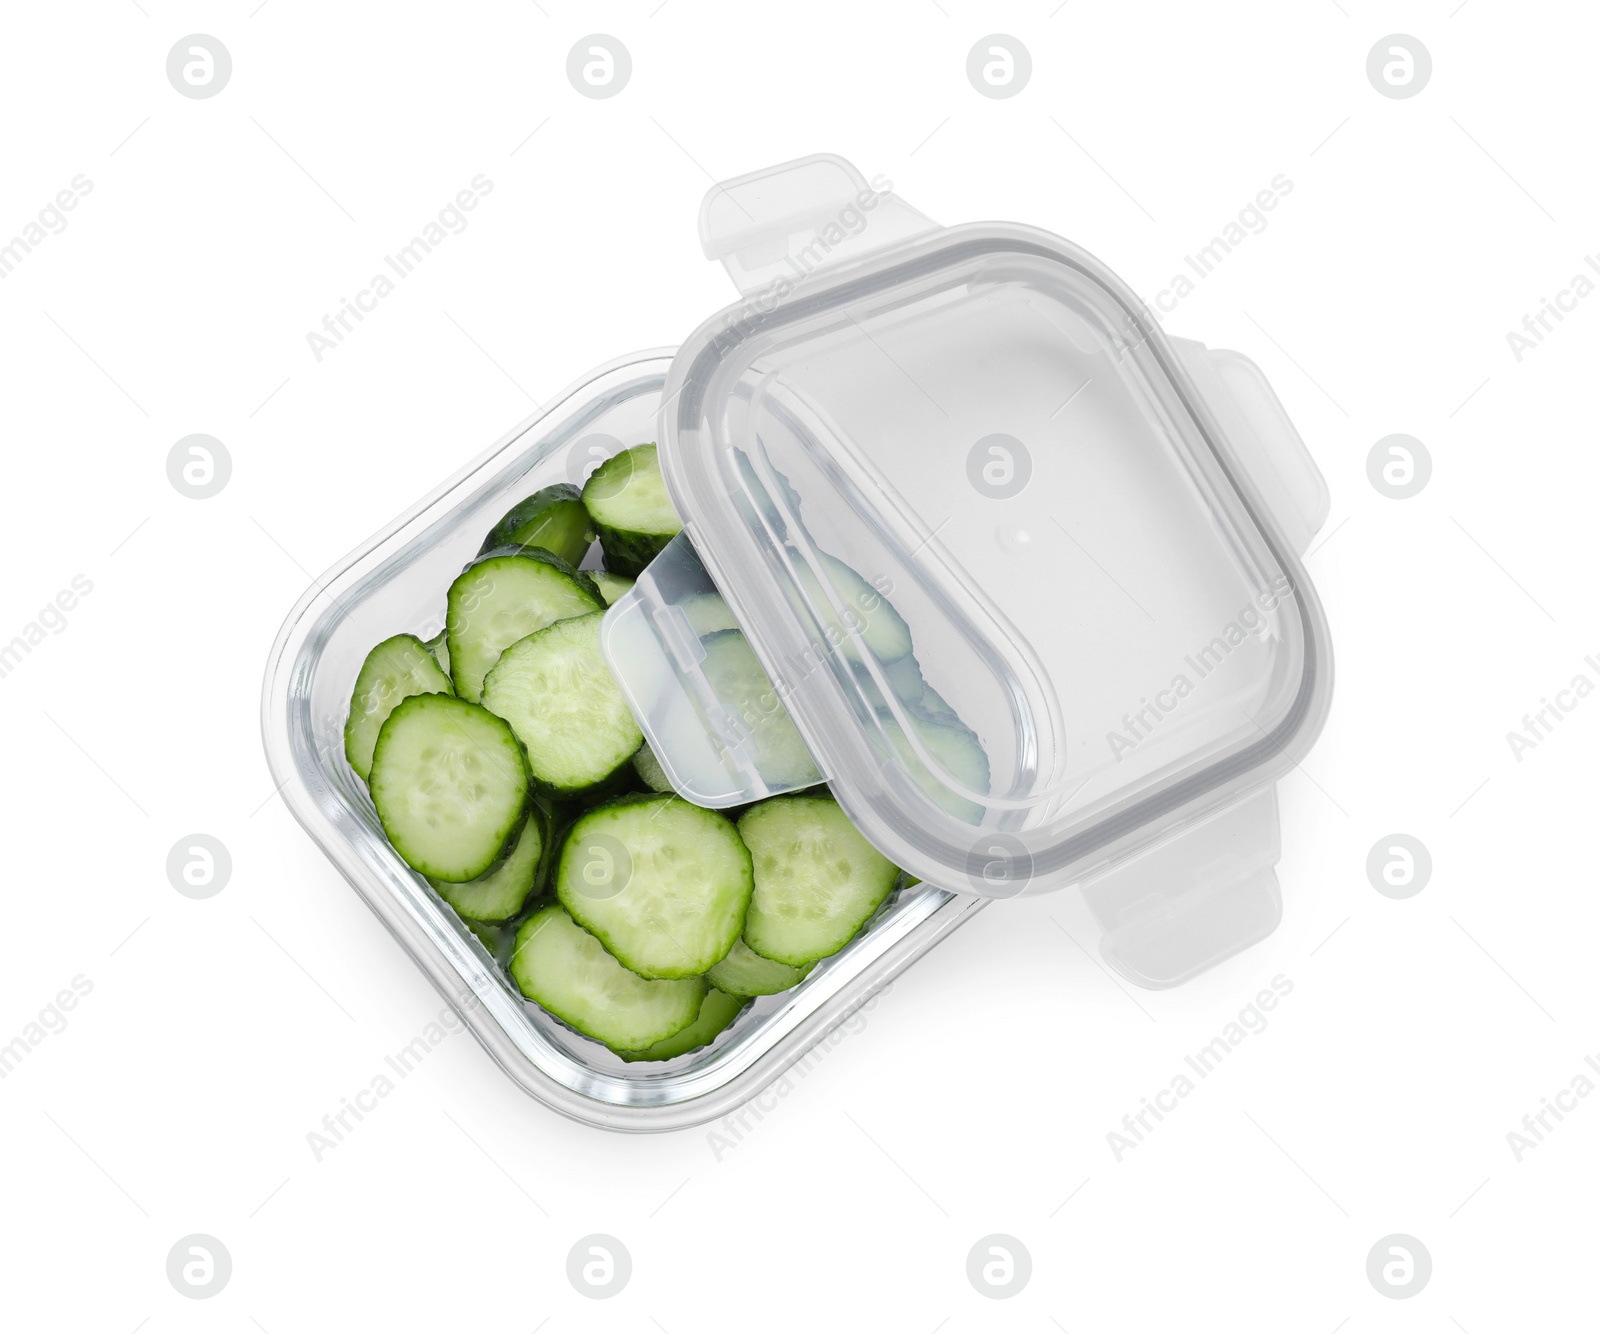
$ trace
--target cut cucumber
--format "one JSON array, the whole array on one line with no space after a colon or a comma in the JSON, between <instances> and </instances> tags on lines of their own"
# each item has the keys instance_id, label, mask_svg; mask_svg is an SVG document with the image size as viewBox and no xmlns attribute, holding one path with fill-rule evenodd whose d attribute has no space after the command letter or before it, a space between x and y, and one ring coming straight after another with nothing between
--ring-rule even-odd
<instances>
[{"instance_id":1,"label":"cut cucumber","mask_svg":"<svg viewBox=\"0 0 1600 1334\"><path fill-rule=\"evenodd\" d=\"M650 443L625 450L602 463L589 478L581 495L604 550L608 570L633 578L682 530L682 523L671 504L658 465L656 444Z\"/></svg>"},{"instance_id":2,"label":"cut cucumber","mask_svg":"<svg viewBox=\"0 0 1600 1334\"><path fill-rule=\"evenodd\" d=\"M427 877L456 882L473 880L491 869L509 847L524 822L529 794L529 774L521 745L506 722L482 707L446 694L413 695L396 706L380 730L372 763L370 789L377 813L391 844L409 865Z\"/></svg>"},{"instance_id":3,"label":"cut cucumber","mask_svg":"<svg viewBox=\"0 0 1600 1334\"><path fill-rule=\"evenodd\" d=\"M697 1019L708 986L701 976L680 980L647 980L628 970L605 950L600 941L576 924L562 907L552 903L531 916L518 931L509 971L522 994L585 1035L618 1050L641 1051L685 1029Z\"/></svg>"},{"instance_id":4,"label":"cut cucumber","mask_svg":"<svg viewBox=\"0 0 1600 1334\"><path fill-rule=\"evenodd\" d=\"M448 675L450 671L450 666L447 639L447 633L443 629L435 636L424 644L436 660L440 668Z\"/></svg>"},{"instance_id":5,"label":"cut cucumber","mask_svg":"<svg viewBox=\"0 0 1600 1334\"><path fill-rule=\"evenodd\" d=\"M910 653L887 665L882 669L892 691L897 697L908 704L917 702L926 688L926 683L915 655Z\"/></svg>"},{"instance_id":6,"label":"cut cucumber","mask_svg":"<svg viewBox=\"0 0 1600 1334\"><path fill-rule=\"evenodd\" d=\"M646 978L685 978L703 974L727 954L741 933L752 889L751 857L732 823L720 814L666 794L636 794L593 809L572 824L559 854L554 883L559 899L579 924L596 935L610 952L628 968Z\"/></svg>"},{"instance_id":7,"label":"cut cucumber","mask_svg":"<svg viewBox=\"0 0 1600 1334\"><path fill-rule=\"evenodd\" d=\"M982 808L956 788L987 794L990 778L988 759L976 734L964 723L951 705L926 681L913 654L897 661L884 665L882 669L914 733L936 763L931 769L915 754L913 746L864 665L855 666L856 681L868 702L874 704L894 754L921 787L946 810L973 824L982 819Z\"/></svg>"},{"instance_id":8,"label":"cut cucumber","mask_svg":"<svg viewBox=\"0 0 1600 1334\"><path fill-rule=\"evenodd\" d=\"M735 465L739 473L743 494L735 494L736 502L745 500L752 511L747 517L770 526L780 541L787 540L788 525L801 526L801 499L787 477L772 464L770 458L764 458L766 470L777 485L771 490L746 453L736 448L733 452Z\"/></svg>"},{"instance_id":9,"label":"cut cucumber","mask_svg":"<svg viewBox=\"0 0 1600 1334\"><path fill-rule=\"evenodd\" d=\"M909 627L887 598L847 564L823 552L822 565L832 589L832 599L810 566L796 561L795 568L802 593L820 627L824 644L841 651L850 663L861 663L861 645L883 664L903 658L913 650Z\"/></svg>"},{"instance_id":10,"label":"cut cucumber","mask_svg":"<svg viewBox=\"0 0 1600 1334\"><path fill-rule=\"evenodd\" d=\"M799 969L835 953L851 939L893 889L900 871L859 834L831 796L789 796L770 799L751 808L739 821L739 833L751 852L756 884L743 934L745 942L759 955Z\"/></svg>"},{"instance_id":11,"label":"cut cucumber","mask_svg":"<svg viewBox=\"0 0 1600 1334\"><path fill-rule=\"evenodd\" d=\"M459 883L430 878L430 883L443 899L463 917L485 923L505 921L519 913L536 887L549 837L549 812L536 802L532 808L509 855L486 874L470 881Z\"/></svg>"},{"instance_id":12,"label":"cut cucumber","mask_svg":"<svg viewBox=\"0 0 1600 1334\"><path fill-rule=\"evenodd\" d=\"M927 681L914 654L909 654L900 660L885 665L883 670L892 690L908 709L929 721L954 724L960 727L964 726L955 711Z\"/></svg>"},{"instance_id":13,"label":"cut cucumber","mask_svg":"<svg viewBox=\"0 0 1600 1334\"><path fill-rule=\"evenodd\" d=\"M752 997L779 993L795 986L807 976L814 965L797 968L758 955L740 938L726 957L712 967L707 976L713 987L735 996Z\"/></svg>"},{"instance_id":14,"label":"cut cucumber","mask_svg":"<svg viewBox=\"0 0 1600 1334\"><path fill-rule=\"evenodd\" d=\"M633 756L633 766L640 780L652 791L660 793L670 793L674 790L658 759L646 742Z\"/></svg>"},{"instance_id":15,"label":"cut cucumber","mask_svg":"<svg viewBox=\"0 0 1600 1334\"><path fill-rule=\"evenodd\" d=\"M499 963L504 963L504 958L515 934L507 924L481 921L463 918L464 923L490 954Z\"/></svg>"},{"instance_id":16,"label":"cut cucumber","mask_svg":"<svg viewBox=\"0 0 1600 1334\"><path fill-rule=\"evenodd\" d=\"M705 995L698 1018L686 1028L666 1039L640 1051L620 1051L616 1053L627 1061L663 1061L682 1055L706 1045L731 1024L745 1006L745 1000L713 988Z\"/></svg>"},{"instance_id":17,"label":"cut cucumber","mask_svg":"<svg viewBox=\"0 0 1600 1334\"><path fill-rule=\"evenodd\" d=\"M598 644L602 613L597 612L557 622L507 647L484 683L483 703L493 712L506 719L527 750L529 768L539 789L558 796L578 795L604 785L630 762L644 740L626 701L604 661Z\"/></svg>"},{"instance_id":18,"label":"cut cucumber","mask_svg":"<svg viewBox=\"0 0 1600 1334\"><path fill-rule=\"evenodd\" d=\"M821 776L773 684L740 630L725 630L702 640L705 656L700 668L718 702L749 729L756 770L769 788L792 788L819 782Z\"/></svg>"},{"instance_id":19,"label":"cut cucumber","mask_svg":"<svg viewBox=\"0 0 1600 1334\"><path fill-rule=\"evenodd\" d=\"M595 536L578 488L567 482L544 488L520 502L503 516L485 538L480 555L499 547L512 545L542 548L574 566L583 559Z\"/></svg>"},{"instance_id":20,"label":"cut cucumber","mask_svg":"<svg viewBox=\"0 0 1600 1334\"><path fill-rule=\"evenodd\" d=\"M604 607L603 599L587 575L579 573L566 562L535 547L518 552L488 556L475 562L451 584L447 599L447 645L457 695L475 703L481 696L484 679L507 646L561 619L582 615Z\"/></svg>"},{"instance_id":21,"label":"cut cucumber","mask_svg":"<svg viewBox=\"0 0 1600 1334\"><path fill-rule=\"evenodd\" d=\"M893 694L908 711L927 721L963 726L956 712L924 679L915 655L909 654L901 659L881 666ZM864 663L855 663L853 668L857 684L866 699L876 712L888 715L890 706Z\"/></svg>"},{"instance_id":22,"label":"cut cucumber","mask_svg":"<svg viewBox=\"0 0 1600 1334\"><path fill-rule=\"evenodd\" d=\"M739 629L738 624L725 600L718 593L699 593L687 597L679 604L691 628L697 637L705 637L723 631Z\"/></svg>"},{"instance_id":23,"label":"cut cucumber","mask_svg":"<svg viewBox=\"0 0 1600 1334\"><path fill-rule=\"evenodd\" d=\"M914 712L930 722L953 725L975 737L965 726L952 706L929 685L925 684L919 700L911 706ZM983 765L984 781L980 786L987 787L987 762L986 757Z\"/></svg>"},{"instance_id":24,"label":"cut cucumber","mask_svg":"<svg viewBox=\"0 0 1600 1334\"><path fill-rule=\"evenodd\" d=\"M629 589L633 587L634 580L608 571L591 571L589 573L607 606L614 605L618 598Z\"/></svg>"},{"instance_id":25,"label":"cut cucumber","mask_svg":"<svg viewBox=\"0 0 1600 1334\"><path fill-rule=\"evenodd\" d=\"M357 676L344 731L345 755L351 767L364 781L370 776L374 748L382 725L399 702L410 696L431 693L454 694L451 681L422 641L412 634L399 634L383 641L369 652Z\"/></svg>"},{"instance_id":26,"label":"cut cucumber","mask_svg":"<svg viewBox=\"0 0 1600 1334\"><path fill-rule=\"evenodd\" d=\"M945 711L937 718L927 717L920 710L907 709L907 717L916 735L937 766L931 769L919 758L897 720L884 714L881 722L899 760L914 780L941 807L966 822L976 824L983 819L983 807L963 794L962 789L987 794L990 783L989 760L977 736L965 726L930 688L929 693Z\"/></svg>"}]
</instances>

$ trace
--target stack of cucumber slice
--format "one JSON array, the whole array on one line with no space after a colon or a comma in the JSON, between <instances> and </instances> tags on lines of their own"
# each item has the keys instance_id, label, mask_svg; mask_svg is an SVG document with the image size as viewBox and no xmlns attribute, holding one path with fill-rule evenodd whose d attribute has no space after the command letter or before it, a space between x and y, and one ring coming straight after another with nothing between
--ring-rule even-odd
<instances>
[{"instance_id":1,"label":"stack of cucumber slice","mask_svg":"<svg viewBox=\"0 0 1600 1334\"><path fill-rule=\"evenodd\" d=\"M479 553L445 593L445 630L430 641L398 634L373 648L356 679L345 735L347 762L368 785L379 820L394 850L457 912L530 1002L629 1061L665 1061L710 1044L754 998L788 990L854 937L900 883L900 872L864 839L822 787L758 802L733 819L675 795L599 653L599 627L605 610L682 527L672 511L651 444L628 449L600 465L585 487L549 486L517 505L489 532ZM708 595L695 617L735 695L772 689L720 598ZM816 771L779 704L768 726L783 780L803 782ZM875 629L895 655L910 654L903 622L889 609ZM605 568L581 570L597 536Z\"/></svg>"}]
</instances>

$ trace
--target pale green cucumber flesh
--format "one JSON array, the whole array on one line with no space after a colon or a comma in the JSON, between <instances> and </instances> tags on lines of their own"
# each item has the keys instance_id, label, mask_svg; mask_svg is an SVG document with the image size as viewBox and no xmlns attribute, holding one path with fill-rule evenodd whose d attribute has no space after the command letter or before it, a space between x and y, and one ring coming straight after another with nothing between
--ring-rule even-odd
<instances>
[{"instance_id":1,"label":"pale green cucumber flesh","mask_svg":"<svg viewBox=\"0 0 1600 1334\"><path fill-rule=\"evenodd\" d=\"M454 694L451 680L424 643L412 634L399 634L381 642L369 652L356 678L344 732L345 755L351 767L364 781L369 777L374 749L382 726L398 702L411 696L428 693Z\"/></svg>"},{"instance_id":2,"label":"pale green cucumber flesh","mask_svg":"<svg viewBox=\"0 0 1600 1334\"><path fill-rule=\"evenodd\" d=\"M509 855L487 873L471 881L453 882L430 877L430 885L462 917L484 923L505 921L517 915L536 888L547 844L548 817L544 809L536 805L530 812Z\"/></svg>"},{"instance_id":3,"label":"pale green cucumber flesh","mask_svg":"<svg viewBox=\"0 0 1600 1334\"><path fill-rule=\"evenodd\" d=\"M590 580L556 558L536 549L487 557L473 564L452 583L447 599L447 638L449 658L457 694L475 702L481 697L484 678L506 648L521 639L560 620L603 609L603 603Z\"/></svg>"},{"instance_id":4,"label":"pale green cucumber flesh","mask_svg":"<svg viewBox=\"0 0 1600 1334\"><path fill-rule=\"evenodd\" d=\"M410 866L429 877L455 882L471 880L491 870L520 829L527 811L529 777L522 749L507 723L482 707L446 694L427 694L408 697L393 710L378 735L369 785L377 813L391 844Z\"/></svg>"},{"instance_id":5,"label":"pale green cucumber flesh","mask_svg":"<svg viewBox=\"0 0 1600 1334\"><path fill-rule=\"evenodd\" d=\"M448 677L450 670L447 636L447 632L442 630L436 635L427 641L425 645L436 660L439 666Z\"/></svg>"},{"instance_id":6,"label":"pale green cucumber flesh","mask_svg":"<svg viewBox=\"0 0 1600 1334\"><path fill-rule=\"evenodd\" d=\"M666 794L638 794L592 809L573 823L560 850L555 877L556 895L578 923L595 934L615 957L641 977L684 978L703 974L729 952L740 933L750 899L752 880L750 856L732 823L720 814Z\"/></svg>"},{"instance_id":7,"label":"pale green cucumber flesh","mask_svg":"<svg viewBox=\"0 0 1600 1334\"><path fill-rule=\"evenodd\" d=\"M711 968L707 976L713 987L739 997L753 997L779 993L795 986L807 976L814 965L797 968L757 955L741 938L724 958Z\"/></svg>"},{"instance_id":8,"label":"pale green cucumber flesh","mask_svg":"<svg viewBox=\"0 0 1600 1334\"><path fill-rule=\"evenodd\" d=\"M920 758L898 721L884 714L880 719L896 758L918 786L940 807L968 823L977 824L983 819L984 807L964 793L987 794L990 782L989 760L977 736L950 713L942 713L937 721L914 710L906 711L914 733L935 764L932 768Z\"/></svg>"},{"instance_id":9,"label":"pale green cucumber flesh","mask_svg":"<svg viewBox=\"0 0 1600 1334\"><path fill-rule=\"evenodd\" d=\"M589 571L590 575L608 607L614 604L621 595L633 587L634 580L609 571Z\"/></svg>"},{"instance_id":10,"label":"pale green cucumber flesh","mask_svg":"<svg viewBox=\"0 0 1600 1334\"><path fill-rule=\"evenodd\" d=\"M687 597L679 604L690 627L696 636L703 638L722 631L739 629L738 623L725 600L717 593L697 593Z\"/></svg>"},{"instance_id":11,"label":"pale green cucumber flesh","mask_svg":"<svg viewBox=\"0 0 1600 1334\"><path fill-rule=\"evenodd\" d=\"M697 1019L708 988L701 976L680 980L648 980L631 972L607 952L599 940L575 923L562 906L552 904L535 913L518 931L509 971L522 994L583 1034L618 1050L641 1051L687 1028Z\"/></svg>"},{"instance_id":12,"label":"pale green cucumber flesh","mask_svg":"<svg viewBox=\"0 0 1600 1334\"><path fill-rule=\"evenodd\" d=\"M669 793L674 790L658 758L646 742L638 749L633 758L633 766L639 778L652 792Z\"/></svg>"},{"instance_id":13,"label":"pale green cucumber flesh","mask_svg":"<svg viewBox=\"0 0 1600 1334\"><path fill-rule=\"evenodd\" d=\"M698 1018L686 1028L666 1039L640 1051L620 1051L616 1053L627 1061L661 1061L668 1060L706 1045L727 1028L745 1007L746 1000L713 988L705 995Z\"/></svg>"},{"instance_id":14,"label":"pale green cucumber flesh","mask_svg":"<svg viewBox=\"0 0 1600 1334\"><path fill-rule=\"evenodd\" d=\"M483 697L484 706L507 720L526 749L531 773L540 790L563 796L583 793L607 782L633 758L644 738L599 649L599 634L603 613L596 612L558 622L508 646L486 678Z\"/></svg>"},{"instance_id":15,"label":"pale green cucumber flesh","mask_svg":"<svg viewBox=\"0 0 1600 1334\"><path fill-rule=\"evenodd\" d=\"M796 563L801 608L809 606L810 616L820 628L824 651L840 651L850 663L861 663L863 649L882 663L894 662L912 652L912 639L908 625L884 595L849 565L823 552L820 561L832 593L808 564Z\"/></svg>"},{"instance_id":16,"label":"pale green cucumber flesh","mask_svg":"<svg viewBox=\"0 0 1600 1334\"><path fill-rule=\"evenodd\" d=\"M776 690L742 632L729 629L702 639L705 656L700 668L719 703L742 722L750 734L748 741L759 776L771 789L800 787L820 781L820 774Z\"/></svg>"},{"instance_id":17,"label":"pale green cucumber flesh","mask_svg":"<svg viewBox=\"0 0 1600 1334\"><path fill-rule=\"evenodd\" d=\"M660 473L655 444L645 444L625 450L602 463L588 479L582 497L605 553L607 569L625 576L636 576L683 527L673 508Z\"/></svg>"},{"instance_id":18,"label":"pale green cucumber flesh","mask_svg":"<svg viewBox=\"0 0 1600 1334\"><path fill-rule=\"evenodd\" d=\"M740 818L739 831L753 859L755 887L742 936L751 949L764 957L799 969L839 951L856 933L894 888L899 870L865 840L830 796L776 797L755 805Z\"/></svg>"},{"instance_id":19,"label":"pale green cucumber flesh","mask_svg":"<svg viewBox=\"0 0 1600 1334\"><path fill-rule=\"evenodd\" d=\"M496 961L502 963L514 938L514 932L508 924L463 918L463 922Z\"/></svg>"}]
</instances>

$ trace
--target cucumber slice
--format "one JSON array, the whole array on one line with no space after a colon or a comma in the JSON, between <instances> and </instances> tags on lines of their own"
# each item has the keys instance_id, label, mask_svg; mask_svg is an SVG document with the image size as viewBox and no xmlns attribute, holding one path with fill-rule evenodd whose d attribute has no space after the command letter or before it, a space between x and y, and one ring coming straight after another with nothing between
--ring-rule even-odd
<instances>
[{"instance_id":1,"label":"cucumber slice","mask_svg":"<svg viewBox=\"0 0 1600 1334\"><path fill-rule=\"evenodd\" d=\"M691 628L697 637L705 637L723 631L740 629L738 624L725 600L718 593L700 593L686 597L680 605Z\"/></svg>"},{"instance_id":2,"label":"cucumber slice","mask_svg":"<svg viewBox=\"0 0 1600 1334\"><path fill-rule=\"evenodd\" d=\"M591 571L590 575L608 607L614 604L620 596L633 586L635 580L607 571Z\"/></svg>"},{"instance_id":3,"label":"cucumber slice","mask_svg":"<svg viewBox=\"0 0 1600 1334\"><path fill-rule=\"evenodd\" d=\"M474 702L480 700L485 676L509 645L559 620L603 609L604 602L591 580L557 557L535 548L478 559L451 584L447 599L447 645L457 695Z\"/></svg>"},{"instance_id":4,"label":"cucumber slice","mask_svg":"<svg viewBox=\"0 0 1600 1334\"><path fill-rule=\"evenodd\" d=\"M822 778L768 675L740 630L726 630L702 639L705 656L700 668L717 700L749 729L758 773L770 788L790 788L816 783Z\"/></svg>"},{"instance_id":5,"label":"cucumber slice","mask_svg":"<svg viewBox=\"0 0 1600 1334\"><path fill-rule=\"evenodd\" d=\"M605 553L607 568L617 574L635 578L683 527L671 504L658 465L656 444L650 443L625 450L602 463L589 478L581 494Z\"/></svg>"},{"instance_id":6,"label":"cucumber slice","mask_svg":"<svg viewBox=\"0 0 1600 1334\"><path fill-rule=\"evenodd\" d=\"M942 808L971 824L980 823L984 813L982 806L956 791L952 784L972 791L986 793L990 783L989 761L980 741L930 689L929 693L946 712L937 718L929 717L917 710L907 710L907 717L919 740L939 767L931 770L917 755L899 723L889 716L880 717L897 757L918 784Z\"/></svg>"},{"instance_id":7,"label":"cucumber slice","mask_svg":"<svg viewBox=\"0 0 1600 1334\"><path fill-rule=\"evenodd\" d=\"M795 564L800 586L820 625L825 643L839 649L852 664L861 662L861 644L883 664L903 658L912 652L912 639L908 625L887 599L848 564L823 552L821 561L834 595L831 601L810 565ZM835 601L842 607L842 614L833 610Z\"/></svg>"},{"instance_id":8,"label":"cucumber slice","mask_svg":"<svg viewBox=\"0 0 1600 1334\"><path fill-rule=\"evenodd\" d=\"M514 938L514 933L508 925L502 923L478 921L473 919L463 918L463 922L497 962L504 963L507 950Z\"/></svg>"},{"instance_id":9,"label":"cucumber slice","mask_svg":"<svg viewBox=\"0 0 1600 1334\"><path fill-rule=\"evenodd\" d=\"M502 546L521 546L542 548L574 566L583 559L595 536L578 488L567 482L544 488L520 502L503 516L485 538L480 555Z\"/></svg>"},{"instance_id":10,"label":"cucumber slice","mask_svg":"<svg viewBox=\"0 0 1600 1334\"><path fill-rule=\"evenodd\" d=\"M429 877L431 886L461 917L482 923L501 922L517 915L535 889L549 836L549 813L544 807L534 804L509 855L484 875L470 881L458 883Z\"/></svg>"},{"instance_id":11,"label":"cucumber slice","mask_svg":"<svg viewBox=\"0 0 1600 1334\"><path fill-rule=\"evenodd\" d=\"M770 490L744 451L735 449L733 453L744 493L735 499L747 502L752 512L750 517L771 527L780 540L786 540L789 523L800 526L801 499L787 476L772 465L770 458L764 458L767 473L774 479L776 486Z\"/></svg>"},{"instance_id":12,"label":"cucumber slice","mask_svg":"<svg viewBox=\"0 0 1600 1334\"><path fill-rule=\"evenodd\" d=\"M344 732L345 755L352 769L365 781L370 775L374 747L382 726L398 702L410 696L429 693L454 694L451 682L426 647L414 634L399 634L381 642L369 652L356 678Z\"/></svg>"},{"instance_id":13,"label":"cucumber slice","mask_svg":"<svg viewBox=\"0 0 1600 1334\"><path fill-rule=\"evenodd\" d=\"M927 721L964 727L954 709L926 682L914 653L896 661L883 665L882 669L894 695L911 713ZM857 685L876 712L888 715L889 704L864 664L857 663L853 667Z\"/></svg>"},{"instance_id":14,"label":"cucumber slice","mask_svg":"<svg viewBox=\"0 0 1600 1334\"><path fill-rule=\"evenodd\" d=\"M596 808L582 815L570 829L559 853L555 877L556 894L576 922L597 936L609 952L631 970L646 978L686 978L702 974L726 955L740 935L752 889L751 859L733 824L720 814L666 794L637 794Z\"/></svg>"},{"instance_id":15,"label":"cucumber slice","mask_svg":"<svg viewBox=\"0 0 1600 1334\"><path fill-rule=\"evenodd\" d=\"M518 930L509 971L521 993L581 1033L617 1050L641 1051L685 1029L697 1019L708 986L701 976L678 980L647 980L628 970L605 950L600 941L576 924L562 907L553 903L537 912Z\"/></svg>"},{"instance_id":16,"label":"cucumber slice","mask_svg":"<svg viewBox=\"0 0 1600 1334\"><path fill-rule=\"evenodd\" d=\"M660 793L670 793L674 791L658 759L647 743L643 743L633 758L633 766L640 780L652 791Z\"/></svg>"},{"instance_id":17,"label":"cucumber slice","mask_svg":"<svg viewBox=\"0 0 1600 1334\"><path fill-rule=\"evenodd\" d=\"M884 666L883 670L891 690L900 700L908 705L917 705L928 688L914 653L908 655Z\"/></svg>"},{"instance_id":18,"label":"cucumber slice","mask_svg":"<svg viewBox=\"0 0 1600 1334\"><path fill-rule=\"evenodd\" d=\"M914 712L930 722L952 725L972 735L951 705L930 686L925 684L920 700L911 706ZM983 782L978 786L987 787L988 775L986 755L982 766Z\"/></svg>"},{"instance_id":19,"label":"cucumber slice","mask_svg":"<svg viewBox=\"0 0 1600 1334\"><path fill-rule=\"evenodd\" d=\"M409 865L428 877L457 882L475 879L491 869L521 829L528 803L529 773L521 745L506 722L480 706L445 694L412 695L394 708L379 733L371 768L370 790L380 820L392 846Z\"/></svg>"},{"instance_id":20,"label":"cucumber slice","mask_svg":"<svg viewBox=\"0 0 1600 1334\"><path fill-rule=\"evenodd\" d=\"M743 933L747 945L760 956L800 969L843 948L894 888L900 871L865 840L830 796L788 796L769 799L752 807L739 821L739 832L753 859L755 887Z\"/></svg>"},{"instance_id":21,"label":"cucumber slice","mask_svg":"<svg viewBox=\"0 0 1600 1334\"><path fill-rule=\"evenodd\" d=\"M768 959L755 953L741 937L734 945L729 954L710 969L707 976L713 987L735 996L750 997L773 994L793 988L808 975L814 965L797 968Z\"/></svg>"},{"instance_id":22,"label":"cucumber slice","mask_svg":"<svg viewBox=\"0 0 1600 1334\"><path fill-rule=\"evenodd\" d=\"M641 1051L620 1051L616 1053L627 1061L663 1061L682 1055L706 1045L731 1024L747 1003L744 998L730 995L714 988L705 995L697 1020L678 1033Z\"/></svg>"},{"instance_id":23,"label":"cucumber slice","mask_svg":"<svg viewBox=\"0 0 1600 1334\"><path fill-rule=\"evenodd\" d=\"M437 635L425 642L425 646L435 658L440 668L448 675L450 671L450 666L446 631L441 630Z\"/></svg>"},{"instance_id":24,"label":"cucumber slice","mask_svg":"<svg viewBox=\"0 0 1600 1334\"><path fill-rule=\"evenodd\" d=\"M977 736L962 721L951 705L925 680L914 654L882 667L915 732L943 772L932 770L917 757L908 739L864 665L856 665L855 678L865 697L875 706L897 757L908 769L917 783L945 809L972 824L981 821L983 808L951 788L951 783L986 793L990 782L988 759Z\"/></svg>"},{"instance_id":25,"label":"cucumber slice","mask_svg":"<svg viewBox=\"0 0 1600 1334\"><path fill-rule=\"evenodd\" d=\"M557 622L509 646L485 679L483 698L484 706L508 721L527 751L530 771L540 790L559 796L576 796L603 785L629 763L644 740L626 701L604 661L599 646L601 611Z\"/></svg>"}]
</instances>

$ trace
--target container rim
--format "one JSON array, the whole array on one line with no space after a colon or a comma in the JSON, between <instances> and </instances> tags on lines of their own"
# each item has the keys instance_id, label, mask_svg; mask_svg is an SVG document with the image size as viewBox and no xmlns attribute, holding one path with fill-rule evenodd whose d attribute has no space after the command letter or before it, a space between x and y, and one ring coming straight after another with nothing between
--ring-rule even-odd
<instances>
[{"instance_id":1,"label":"container rim","mask_svg":"<svg viewBox=\"0 0 1600 1334\"><path fill-rule=\"evenodd\" d=\"M1199 439L1231 489L1231 497L1286 576L1303 631L1303 659L1298 687L1277 721L1200 768L1170 775L1152 790L1134 793L1043 850L1028 849L1028 878L1049 878L1048 890L1059 890L1136 851L1156 833L1221 809L1285 775L1314 745L1331 707L1333 657L1326 616L1301 562L1153 312L1115 273L1081 248L1044 230L1014 223L978 222L937 229L818 273L813 284L785 301L754 309L746 298L707 318L686 340L674 361L662 409L663 471L672 498L684 513L699 514L702 500L715 493L716 479L702 425L714 376L743 344L815 316L825 314L968 260L1007 253L1063 265L1109 296L1121 313L1129 346L1148 345L1157 367L1189 416ZM704 564L730 601L737 603L738 573L754 564L733 524L721 535L709 524L685 525ZM848 782L835 794L856 823L871 825L904 817L899 808L871 804ZM760 635L745 627L760 657ZM1002 897L1013 897L1022 887L1012 882Z\"/></svg>"},{"instance_id":2,"label":"container rim","mask_svg":"<svg viewBox=\"0 0 1600 1334\"><path fill-rule=\"evenodd\" d=\"M820 969L789 1005L766 1018L778 1036L762 1051L752 1043L730 1046L725 1062L682 1074L683 1097L626 1103L584 1091L582 1079L561 1078L560 1066L578 1064L543 1038L479 944L449 924L445 910L415 883L415 877L362 851L371 834L364 820L319 766L310 732L308 682L314 655L358 590L380 576L394 558L499 473L513 447L545 423L559 424L587 391L630 370L664 379L675 349L656 348L613 359L580 378L322 573L296 602L278 632L264 668L260 720L268 769L289 812L400 943L493 1059L523 1091L565 1117L598 1128L631 1132L677 1131L718 1119L756 1097L889 982L987 902L929 886L904 894L893 912L882 919L853 968ZM596 1089L633 1083L608 1074L587 1082ZM667 1091L671 1077L647 1081Z\"/></svg>"}]
</instances>

